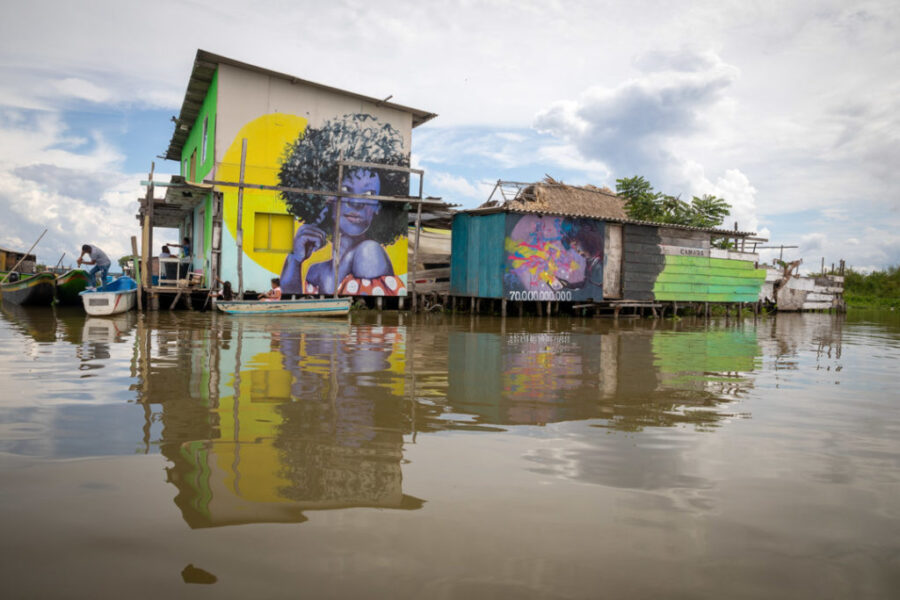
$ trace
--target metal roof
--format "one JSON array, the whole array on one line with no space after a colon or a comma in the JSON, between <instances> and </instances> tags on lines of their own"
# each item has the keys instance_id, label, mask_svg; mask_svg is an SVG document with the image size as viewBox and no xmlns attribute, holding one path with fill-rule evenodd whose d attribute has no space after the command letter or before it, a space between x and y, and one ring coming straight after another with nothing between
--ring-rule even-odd
<instances>
[{"instance_id":1,"label":"metal roof","mask_svg":"<svg viewBox=\"0 0 900 600\"><path fill-rule=\"evenodd\" d=\"M436 114L374 98L306 80L290 75L266 69L198 49L179 116L175 121L175 129L164 157L170 160L180 161L182 150L192 127L197 118L218 65L224 64L316 88L322 90L336 93L412 114L412 126L416 127L434 118Z\"/></svg>"},{"instance_id":2,"label":"metal roof","mask_svg":"<svg viewBox=\"0 0 900 600\"><path fill-rule=\"evenodd\" d=\"M503 212L540 215L549 214L568 217L587 218L617 223L658 227L713 233L722 237L739 238L756 238L756 232L751 232L713 228L705 228L676 224L665 223L610 217L599 217L595 215L576 212L551 212L544 210L523 209L506 206L494 206L463 211L456 214L472 214L476 215ZM767 241L762 238L757 239Z\"/></svg>"}]
</instances>

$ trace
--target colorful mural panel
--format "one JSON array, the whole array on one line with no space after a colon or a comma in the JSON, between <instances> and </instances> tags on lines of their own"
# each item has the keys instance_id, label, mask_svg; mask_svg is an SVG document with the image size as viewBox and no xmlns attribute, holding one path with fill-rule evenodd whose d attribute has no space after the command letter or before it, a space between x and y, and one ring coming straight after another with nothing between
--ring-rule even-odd
<instances>
[{"instance_id":1,"label":"colorful mural panel","mask_svg":"<svg viewBox=\"0 0 900 600\"><path fill-rule=\"evenodd\" d=\"M345 115L316 127L300 116L276 113L261 116L242 127L225 154L216 177L232 182L240 178L242 139L247 139L245 180L264 185L285 186L324 191L337 189L338 159L402 166L409 162L399 130L366 114ZM242 217L245 289L267 290L271 277L281 275L283 294L329 294L334 292L333 257L335 198L312 194L281 194L275 191L247 189L244 193ZM356 196L344 198L341 207L341 249L339 253L338 293L348 295L405 295L407 274L407 204L372 200L369 195L408 195L408 175L386 169L345 169L341 189ZM225 232L222 279L236 279L237 204L238 188L223 188Z\"/></svg>"},{"instance_id":2,"label":"colorful mural panel","mask_svg":"<svg viewBox=\"0 0 900 600\"><path fill-rule=\"evenodd\" d=\"M506 219L504 294L507 299L515 301L578 301L602 298L603 262L603 222L591 219L530 215L510 215Z\"/></svg>"},{"instance_id":3,"label":"colorful mural panel","mask_svg":"<svg viewBox=\"0 0 900 600\"><path fill-rule=\"evenodd\" d=\"M284 294L331 294L336 291L343 295L387 295L398 296L406 294L406 253L390 256L385 248L402 240L404 249L408 227L407 208L405 204L372 200L369 196L390 195L408 195L408 177L406 173L384 169L352 168L344 171L340 185L340 191L354 195L341 200L339 214L340 243L336 253L333 248L339 206L335 197L288 192L281 194L290 212L302 222L294 236L292 248L282 266L281 283ZM316 190L333 189L338 178L338 160L376 163L392 166L408 166L408 159L403 150L402 136L398 130L367 114L353 114L325 122L321 127L310 127L287 148L279 173L279 181L282 186Z\"/></svg>"}]
</instances>

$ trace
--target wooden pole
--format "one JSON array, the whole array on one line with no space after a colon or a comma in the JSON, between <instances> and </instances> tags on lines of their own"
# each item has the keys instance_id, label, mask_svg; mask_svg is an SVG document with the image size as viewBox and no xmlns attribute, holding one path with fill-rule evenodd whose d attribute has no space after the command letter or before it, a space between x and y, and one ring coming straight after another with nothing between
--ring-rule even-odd
<instances>
[{"instance_id":1,"label":"wooden pole","mask_svg":"<svg viewBox=\"0 0 900 600\"><path fill-rule=\"evenodd\" d=\"M247 144L247 138L242 138L242 145L239 178L237 216L237 230L236 234L237 250L238 293L238 299L243 299L243 294L244 290L243 283L242 258L243 252L243 198L246 160Z\"/></svg>"},{"instance_id":2,"label":"wooden pole","mask_svg":"<svg viewBox=\"0 0 900 600\"><path fill-rule=\"evenodd\" d=\"M421 223L421 216L423 193L423 183L424 174L419 172L419 179L418 200L415 227L415 241L412 270L410 274L412 279L414 301L412 306L416 306L415 299L417 293L415 281L417 271L418 253L420 241Z\"/></svg>"},{"instance_id":3,"label":"wooden pole","mask_svg":"<svg viewBox=\"0 0 900 600\"><path fill-rule=\"evenodd\" d=\"M147 190L144 203L144 219L142 225L141 271L141 280L139 283L146 288L151 288L152 278L150 263L152 252L153 195L154 193L154 187L153 178L155 170L155 162L151 162L151 168L148 175Z\"/></svg>"},{"instance_id":4,"label":"wooden pole","mask_svg":"<svg viewBox=\"0 0 900 600\"><path fill-rule=\"evenodd\" d=\"M65 252L64 252L57 263L55 267L55 268L59 268L59 267L63 260L66 254Z\"/></svg>"},{"instance_id":5,"label":"wooden pole","mask_svg":"<svg viewBox=\"0 0 900 600\"><path fill-rule=\"evenodd\" d=\"M42 233L25 254L7 274L3 277L2 281L6 281L10 273L16 270L21 263L25 260L34 248L44 236L48 230L44 229Z\"/></svg>"},{"instance_id":6,"label":"wooden pole","mask_svg":"<svg viewBox=\"0 0 900 600\"><path fill-rule=\"evenodd\" d=\"M139 269L138 262L138 258L137 241L136 236L131 236L132 253L132 259L138 269ZM138 310L141 311L143 310L142 303L142 286L140 283L137 287L137 302ZM141 278L138 272L138 281L140 282Z\"/></svg>"},{"instance_id":7,"label":"wooden pole","mask_svg":"<svg viewBox=\"0 0 900 600\"><path fill-rule=\"evenodd\" d=\"M343 198L341 195L341 189L343 177L343 165L340 161L344 160L342 152L340 158L338 165L338 169L337 190L338 196L335 197L336 206L334 223L333 242L333 278L334 284L333 297L338 298L338 288L339 284L338 277L340 258L340 244L341 238L340 223Z\"/></svg>"},{"instance_id":8,"label":"wooden pole","mask_svg":"<svg viewBox=\"0 0 900 600\"><path fill-rule=\"evenodd\" d=\"M410 276L413 293L413 307L415 312L417 292L416 278L417 270L418 252L420 240L421 222L421 211L422 207L421 198L422 191L421 190L422 180L420 175L420 183L419 202L417 206L417 210L415 224L415 243L413 251L413 262Z\"/></svg>"}]
</instances>

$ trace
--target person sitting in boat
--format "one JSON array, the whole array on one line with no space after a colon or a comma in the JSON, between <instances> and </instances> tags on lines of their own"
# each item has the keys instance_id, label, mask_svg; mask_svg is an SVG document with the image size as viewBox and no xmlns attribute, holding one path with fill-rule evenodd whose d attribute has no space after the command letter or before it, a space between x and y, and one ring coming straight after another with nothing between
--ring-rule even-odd
<instances>
[{"instance_id":1,"label":"person sitting in boat","mask_svg":"<svg viewBox=\"0 0 900 600\"><path fill-rule=\"evenodd\" d=\"M96 283L95 275L100 274L100 287L106 283L106 279L111 263L105 252L95 245L84 244L81 249L81 254L77 260L77 263L80 268L83 264L90 265L94 265L88 274L89 282L92 289ZM86 253L88 256L88 261L83 258Z\"/></svg>"},{"instance_id":2,"label":"person sitting in boat","mask_svg":"<svg viewBox=\"0 0 900 600\"><path fill-rule=\"evenodd\" d=\"M213 297L219 298L226 301L231 301L234 299L234 295L231 282L229 281L223 281L217 278L216 280L219 285L221 285L221 289L210 291L210 296Z\"/></svg>"},{"instance_id":3,"label":"person sitting in boat","mask_svg":"<svg viewBox=\"0 0 900 600\"><path fill-rule=\"evenodd\" d=\"M268 292L259 295L259 299L263 301L277 301L281 300L282 292L280 285L280 278L275 278L271 279L271 284L272 288Z\"/></svg>"},{"instance_id":4,"label":"person sitting in boat","mask_svg":"<svg viewBox=\"0 0 900 600\"><path fill-rule=\"evenodd\" d=\"M171 253L168 245L164 245L163 244L161 253L158 257L163 259L172 258L172 254Z\"/></svg>"}]
</instances>

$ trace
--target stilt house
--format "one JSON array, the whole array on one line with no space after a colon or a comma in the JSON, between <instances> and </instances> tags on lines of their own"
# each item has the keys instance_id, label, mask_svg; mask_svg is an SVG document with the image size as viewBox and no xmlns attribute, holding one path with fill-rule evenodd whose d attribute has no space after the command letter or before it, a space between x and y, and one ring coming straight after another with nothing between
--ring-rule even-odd
<instances>
[{"instance_id":1,"label":"stilt house","mask_svg":"<svg viewBox=\"0 0 900 600\"><path fill-rule=\"evenodd\" d=\"M751 232L700 228L629 220L622 199L607 189L566 185L549 180L531 184L499 181L487 203L478 208L455 214L452 227L451 295L517 301L608 302L612 301L733 303L756 302L766 271L757 268L758 254L716 248L713 243L716 239L732 239L736 248L745 249L748 241L761 241Z\"/></svg>"},{"instance_id":2,"label":"stilt house","mask_svg":"<svg viewBox=\"0 0 900 600\"><path fill-rule=\"evenodd\" d=\"M154 198L152 189L141 203L139 218L143 225L142 256L145 288L167 281L163 270L153 268L154 257L166 242L181 242L186 237L191 251L178 264L211 288L217 279L232 281L234 289L266 291L272 277L281 277L284 294L332 293L336 290L345 295L405 295L407 287L407 225L408 217L410 173L422 173L409 168L412 129L437 115L327 86L198 50L179 115L172 118L175 128L164 158L178 162L180 173L169 182L152 182L152 187L165 188L165 198ZM178 239L152 240L154 227L179 228ZM341 240L338 254L332 250L336 239ZM335 253L341 269L333 269Z\"/></svg>"}]
</instances>

